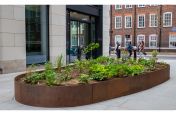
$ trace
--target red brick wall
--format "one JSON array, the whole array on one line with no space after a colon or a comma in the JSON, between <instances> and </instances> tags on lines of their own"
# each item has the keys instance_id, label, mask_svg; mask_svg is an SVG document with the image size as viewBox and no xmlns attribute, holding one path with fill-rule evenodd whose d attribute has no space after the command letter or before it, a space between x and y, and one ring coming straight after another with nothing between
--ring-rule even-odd
<instances>
[{"instance_id":1,"label":"red brick wall","mask_svg":"<svg viewBox=\"0 0 176 115\"><path fill-rule=\"evenodd\" d=\"M136 35L135 40L137 43L137 35L142 34L146 35L145 36L145 46L148 47L149 47L149 35L152 34L157 34L158 36L158 45L160 40L159 36L159 32L160 14L160 5L156 6L151 6L147 5L144 7L140 8L136 6ZM116 10L114 5L112 5L112 25L112 32L111 45L113 46L115 45L114 42L115 35L122 35L122 47L124 43L124 38L126 34L132 35L132 44L134 40L134 16L135 8L133 4L133 8L127 9L126 10L124 5L123 4L122 9ZM170 33L173 26L174 27L176 27L176 5L163 5L162 7L161 24L161 48L164 47L169 47L169 31ZM164 28L162 24L163 18L163 13L165 12L172 12L172 27L165 27ZM149 17L151 13L159 14L158 15L158 27L149 27ZM138 19L137 15L140 14L145 14L145 28L137 28L138 26ZM125 28L125 15L132 15L132 28L129 29ZM122 16L122 28L120 29L115 29L115 16Z\"/></svg>"}]
</instances>

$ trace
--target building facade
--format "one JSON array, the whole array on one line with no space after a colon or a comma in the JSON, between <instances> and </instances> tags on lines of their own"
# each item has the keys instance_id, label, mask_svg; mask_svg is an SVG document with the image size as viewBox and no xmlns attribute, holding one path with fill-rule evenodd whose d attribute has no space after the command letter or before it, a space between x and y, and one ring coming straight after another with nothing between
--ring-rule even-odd
<instances>
[{"instance_id":1,"label":"building facade","mask_svg":"<svg viewBox=\"0 0 176 115\"><path fill-rule=\"evenodd\" d=\"M111 44L114 48L115 46L116 41L118 41L121 43L122 47L125 47L130 40L133 45L137 46L140 41L144 41L145 45L145 49L150 51L156 49L160 51L168 51L172 52L176 51L176 11L176 6L174 5L112 5L111 8Z\"/></svg>"},{"instance_id":2,"label":"building facade","mask_svg":"<svg viewBox=\"0 0 176 115\"><path fill-rule=\"evenodd\" d=\"M28 5L24 6L20 5L13 6L1 5L0 8L0 67L1 73L5 73L22 71L26 70L26 66L29 64L41 64L50 61L54 64L57 56L61 54L64 58L64 64L72 63L77 57L78 59L77 48L81 46L85 46L92 42L100 43L100 47L96 51L92 52L92 56L95 57L102 55L109 56L109 49L110 37L109 33L110 25L110 6L106 5L52 5L48 6L42 5Z\"/></svg>"}]
</instances>

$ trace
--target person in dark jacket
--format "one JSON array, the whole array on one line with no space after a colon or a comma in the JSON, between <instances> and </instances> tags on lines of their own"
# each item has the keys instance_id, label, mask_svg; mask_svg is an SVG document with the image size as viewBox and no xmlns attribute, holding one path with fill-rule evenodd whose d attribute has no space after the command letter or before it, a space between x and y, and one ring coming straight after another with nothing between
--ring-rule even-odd
<instances>
[{"instance_id":1,"label":"person in dark jacket","mask_svg":"<svg viewBox=\"0 0 176 115\"><path fill-rule=\"evenodd\" d=\"M116 45L116 50L115 48L116 52L117 58L120 58L121 57L120 53L121 54L120 48L120 44L117 40Z\"/></svg>"},{"instance_id":2,"label":"person in dark jacket","mask_svg":"<svg viewBox=\"0 0 176 115\"><path fill-rule=\"evenodd\" d=\"M129 51L129 56L128 57L130 58L132 54L133 46L132 47L131 42L129 42L127 47L128 53Z\"/></svg>"}]
</instances>

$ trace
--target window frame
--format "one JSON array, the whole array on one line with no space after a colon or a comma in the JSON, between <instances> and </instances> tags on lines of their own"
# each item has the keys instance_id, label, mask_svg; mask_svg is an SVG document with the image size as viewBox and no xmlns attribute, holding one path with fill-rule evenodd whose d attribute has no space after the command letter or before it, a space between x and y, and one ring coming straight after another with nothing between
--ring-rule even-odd
<instances>
[{"instance_id":1,"label":"window frame","mask_svg":"<svg viewBox=\"0 0 176 115\"><path fill-rule=\"evenodd\" d=\"M159 37L155 34L150 34L149 37L149 48L157 48L158 46L158 42L157 44L158 38ZM151 46L151 42L154 41L156 42L156 46ZM156 40L153 40L151 39L153 36L156 37Z\"/></svg>"},{"instance_id":2,"label":"window frame","mask_svg":"<svg viewBox=\"0 0 176 115\"><path fill-rule=\"evenodd\" d=\"M122 16L115 16L115 29L121 29L122 27ZM120 27L117 28L117 22L116 22L118 17L119 18L121 19Z\"/></svg>"},{"instance_id":3,"label":"window frame","mask_svg":"<svg viewBox=\"0 0 176 115\"><path fill-rule=\"evenodd\" d=\"M116 43L117 41L117 37L120 37L120 42L118 43L122 44L122 35L115 35L114 37L115 49L117 45Z\"/></svg>"},{"instance_id":4,"label":"window frame","mask_svg":"<svg viewBox=\"0 0 176 115\"><path fill-rule=\"evenodd\" d=\"M176 42L176 34L175 36L175 40L171 40L171 36L173 36L173 34L170 34L169 37L169 48L171 48L176 49L176 47L171 46L170 43L171 42Z\"/></svg>"},{"instance_id":5,"label":"window frame","mask_svg":"<svg viewBox=\"0 0 176 115\"><path fill-rule=\"evenodd\" d=\"M124 40L125 38L124 43L124 47L127 47L127 42L127 38L128 37L124 36ZM131 40L128 40L129 41L132 43L132 36L131 34L129 39Z\"/></svg>"},{"instance_id":6,"label":"window frame","mask_svg":"<svg viewBox=\"0 0 176 115\"><path fill-rule=\"evenodd\" d=\"M150 15L149 20L149 27L158 27L158 15L156 14L150 14L149 17ZM152 26L152 18L151 17L155 15L156 16L156 19L155 21L154 19L154 24L155 22L156 21L156 24L157 25Z\"/></svg>"},{"instance_id":7,"label":"window frame","mask_svg":"<svg viewBox=\"0 0 176 115\"><path fill-rule=\"evenodd\" d=\"M163 13L163 27L172 27L172 16L172 12L167 12ZM170 22L171 25L165 25L165 14L171 14L171 20L170 18L171 24Z\"/></svg>"},{"instance_id":8,"label":"window frame","mask_svg":"<svg viewBox=\"0 0 176 115\"><path fill-rule=\"evenodd\" d=\"M146 6L141 4L139 5L137 6L141 8L145 7Z\"/></svg>"},{"instance_id":9,"label":"window frame","mask_svg":"<svg viewBox=\"0 0 176 115\"><path fill-rule=\"evenodd\" d=\"M129 16L125 16L125 24L125 28L132 28L132 15L127 15ZM129 17L131 18L131 27L127 27L127 19L126 18Z\"/></svg>"},{"instance_id":10,"label":"window frame","mask_svg":"<svg viewBox=\"0 0 176 115\"><path fill-rule=\"evenodd\" d=\"M125 9L129 9L132 8L132 5L125 5ZM127 8L127 6L128 6L128 7Z\"/></svg>"},{"instance_id":11,"label":"window frame","mask_svg":"<svg viewBox=\"0 0 176 115\"><path fill-rule=\"evenodd\" d=\"M144 37L144 41L143 39L144 43L144 48L145 46L145 35L144 34L141 34L137 35L137 45L139 42L139 37L142 36Z\"/></svg>"},{"instance_id":12,"label":"window frame","mask_svg":"<svg viewBox=\"0 0 176 115\"><path fill-rule=\"evenodd\" d=\"M138 26L136 27L141 28L145 28L145 14L139 14L138 17L138 24L137 22ZM139 27L139 18L140 16L144 16L144 26L143 27Z\"/></svg>"},{"instance_id":13,"label":"window frame","mask_svg":"<svg viewBox=\"0 0 176 115\"><path fill-rule=\"evenodd\" d=\"M122 9L122 5L117 5L120 6L118 9L116 4L115 6L115 10L117 10Z\"/></svg>"}]
</instances>

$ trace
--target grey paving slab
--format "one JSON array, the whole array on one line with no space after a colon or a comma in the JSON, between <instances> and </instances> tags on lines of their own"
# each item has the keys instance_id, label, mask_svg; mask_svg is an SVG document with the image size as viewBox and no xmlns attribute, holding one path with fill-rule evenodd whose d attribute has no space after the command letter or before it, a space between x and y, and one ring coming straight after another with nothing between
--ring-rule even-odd
<instances>
[{"instance_id":1,"label":"grey paving slab","mask_svg":"<svg viewBox=\"0 0 176 115\"><path fill-rule=\"evenodd\" d=\"M164 61L170 64L171 68L171 72L170 73L171 77L170 80L162 84L147 90L133 94L126 96L121 97L105 101L93 104L75 107L59 108L52 108L34 107L21 104L14 100L14 79L16 75L23 73L21 72L17 73L5 74L0 74L0 109L3 110L53 110L149 110L147 109L154 110L175 110L176 108L176 59L166 58L160 58L159 61Z\"/></svg>"}]
</instances>

